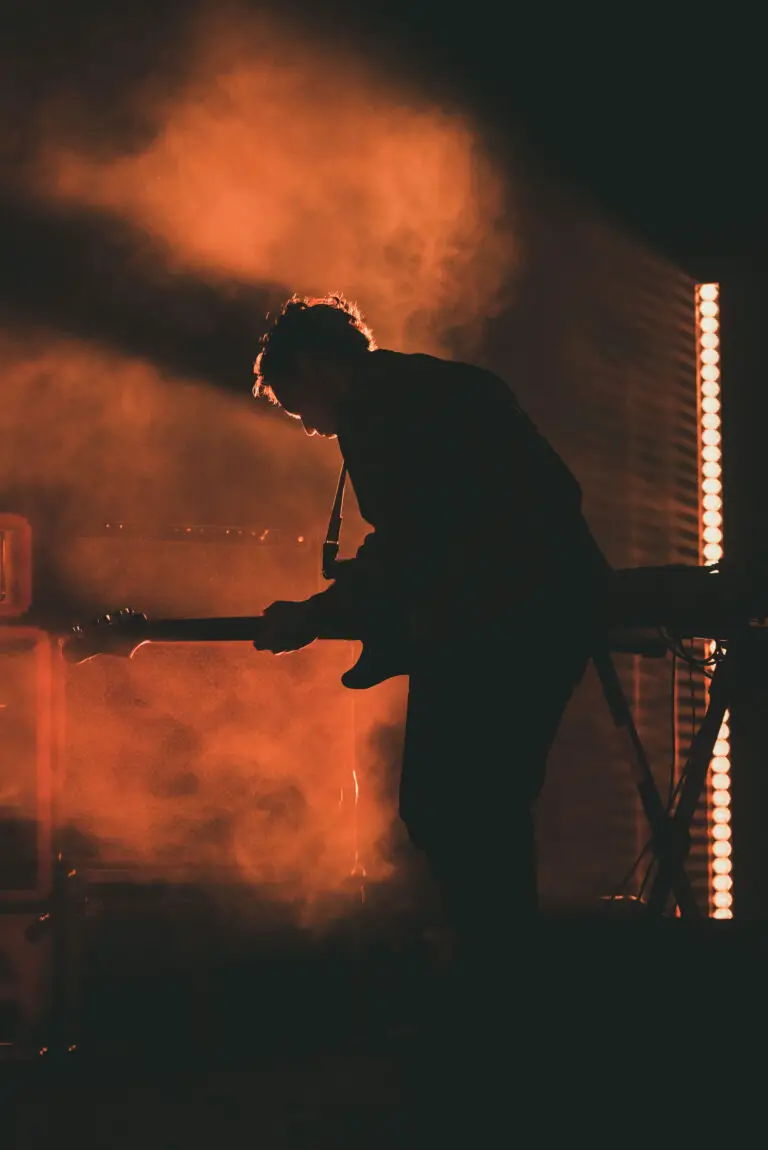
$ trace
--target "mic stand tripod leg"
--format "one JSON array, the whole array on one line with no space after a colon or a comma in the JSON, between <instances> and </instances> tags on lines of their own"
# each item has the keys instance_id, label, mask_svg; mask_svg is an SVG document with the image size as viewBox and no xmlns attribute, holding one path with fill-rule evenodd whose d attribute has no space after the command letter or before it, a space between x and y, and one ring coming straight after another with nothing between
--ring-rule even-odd
<instances>
[{"instance_id":1,"label":"mic stand tripod leg","mask_svg":"<svg viewBox=\"0 0 768 1150\"><path fill-rule=\"evenodd\" d=\"M652 833L653 852L661 867L663 860L667 860L666 873L682 916L696 917L700 913L689 879L684 868L685 850L679 851L674 839L677 829L666 811L612 658L607 649L596 653L592 657L615 726L625 730L630 744L630 765L641 803ZM654 909L663 914L664 906L659 910L654 904Z\"/></svg>"}]
</instances>

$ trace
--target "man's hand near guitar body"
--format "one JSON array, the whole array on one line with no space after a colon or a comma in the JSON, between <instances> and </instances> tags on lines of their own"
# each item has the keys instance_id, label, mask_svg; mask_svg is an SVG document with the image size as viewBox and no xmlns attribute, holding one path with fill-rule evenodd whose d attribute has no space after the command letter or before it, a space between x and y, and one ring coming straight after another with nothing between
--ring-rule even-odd
<instances>
[{"instance_id":1,"label":"man's hand near guitar body","mask_svg":"<svg viewBox=\"0 0 768 1150\"><path fill-rule=\"evenodd\" d=\"M282 654L301 650L319 638L333 637L334 626L328 624L328 611L323 601L324 592L305 601L276 601L266 608L261 617L263 630L252 644L256 650ZM409 645L433 642L448 632L449 608L442 604L440 596L436 595L432 603L417 610L406 611L397 619L400 642ZM367 630L391 632L391 626L394 622L391 613L384 613L384 620L388 619L390 626L385 622L376 627L376 610L368 618ZM356 629L339 624L336 638L365 638L362 634L355 634ZM454 619L452 630L457 625Z\"/></svg>"},{"instance_id":2,"label":"man's hand near guitar body","mask_svg":"<svg viewBox=\"0 0 768 1150\"><path fill-rule=\"evenodd\" d=\"M275 601L263 613L264 632L252 644L258 650L281 654L301 650L319 638L318 621L318 613L315 602L311 599L304 601Z\"/></svg>"}]
</instances>

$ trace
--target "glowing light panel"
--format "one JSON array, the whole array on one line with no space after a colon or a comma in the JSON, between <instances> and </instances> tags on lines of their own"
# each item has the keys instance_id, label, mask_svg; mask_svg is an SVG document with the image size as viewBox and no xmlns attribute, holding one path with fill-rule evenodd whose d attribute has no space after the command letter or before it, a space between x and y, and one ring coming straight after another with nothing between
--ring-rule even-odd
<instances>
[{"instance_id":1,"label":"glowing light panel","mask_svg":"<svg viewBox=\"0 0 768 1150\"><path fill-rule=\"evenodd\" d=\"M723 556L720 335L719 310L719 284L699 284L696 289L696 344L699 428L700 511L699 522L700 562L707 565L719 562ZM711 917L730 920L733 916L730 742L729 717L726 713L714 750L708 789L709 861L709 902Z\"/></svg>"}]
</instances>

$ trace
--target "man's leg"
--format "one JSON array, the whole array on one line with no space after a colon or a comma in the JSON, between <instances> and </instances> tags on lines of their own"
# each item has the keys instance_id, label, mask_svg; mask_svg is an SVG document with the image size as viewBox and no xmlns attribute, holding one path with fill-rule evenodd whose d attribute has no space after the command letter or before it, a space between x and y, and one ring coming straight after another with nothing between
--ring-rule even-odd
<instances>
[{"instance_id":1,"label":"man's leg","mask_svg":"<svg viewBox=\"0 0 768 1150\"><path fill-rule=\"evenodd\" d=\"M546 1039L542 992L538 985L536 856L532 807L542 785L548 752L569 699L586 666L588 656L575 650L568 661L558 664L542 644L529 659L505 660L500 668L478 658L446 675L444 664L434 676L411 684L401 810L415 841L425 852L442 892L446 913L456 937L456 958L451 982L442 998L434 1028L433 1097L449 1098L447 1122L466 1121L471 1133L482 1114L490 1122L504 1120L503 1105L526 1106L532 1083L520 1068L539 1064L535 1052Z\"/></svg>"}]
</instances>

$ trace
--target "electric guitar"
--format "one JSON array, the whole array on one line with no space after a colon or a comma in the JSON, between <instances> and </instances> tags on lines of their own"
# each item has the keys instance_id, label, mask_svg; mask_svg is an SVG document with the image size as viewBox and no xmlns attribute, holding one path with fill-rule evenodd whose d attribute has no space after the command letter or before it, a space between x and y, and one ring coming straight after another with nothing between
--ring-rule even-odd
<instances>
[{"instance_id":1,"label":"electric guitar","mask_svg":"<svg viewBox=\"0 0 768 1150\"><path fill-rule=\"evenodd\" d=\"M658 632L663 629L676 636L726 639L747 630L768 644L768 578L761 572L728 571L721 568L674 565L618 570L604 583L599 600L603 637L611 651L662 657L668 650L668 640ZM72 628L61 645L65 659L76 665L99 655L131 656L145 643L257 641L267 627L263 616L151 620L141 612L127 608ZM351 689L365 689L391 678L409 674L407 644L396 620L387 615L369 630L356 623L325 630L317 638L362 642L362 652L353 666L342 676L342 684ZM555 618L561 611L554 598L550 609Z\"/></svg>"},{"instance_id":2,"label":"electric guitar","mask_svg":"<svg viewBox=\"0 0 768 1150\"><path fill-rule=\"evenodd\" d=\"M129 607L98 617L90 623L75 625L63 640L62 651L65 659L72 664L81 664L101 654L131 658L141 646L150 643L257 641L267 625L262 616L150 619L143 613ZM390 633L387 638L368 639L336 629L329 629L316 637L323 639L361 641L363 645L361 653L354 665L342 676L342 684L349 689L363 690L394 677L408 673L403 647Z\"/></svg>"}]
</instances>

